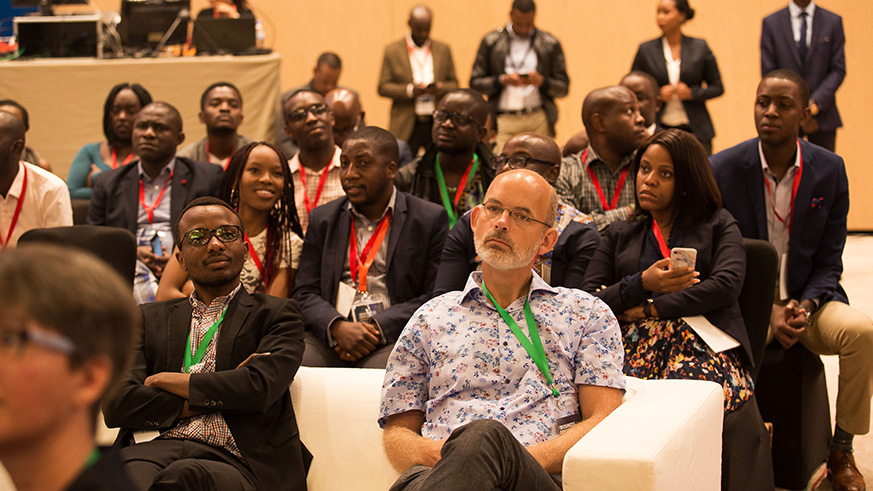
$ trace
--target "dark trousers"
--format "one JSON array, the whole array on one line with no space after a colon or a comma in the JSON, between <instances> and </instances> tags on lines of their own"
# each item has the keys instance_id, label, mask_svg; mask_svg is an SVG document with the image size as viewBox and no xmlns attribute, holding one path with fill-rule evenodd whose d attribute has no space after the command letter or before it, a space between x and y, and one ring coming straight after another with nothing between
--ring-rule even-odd
<instances>
[{"instance_id":1,"label":"dark trousers","mask_svg":"<svg viewBox=\"0 0 873 491\"><path fill-rule=\"evenodd\" d=\"M815 133L805 135L807 140L811 143L815 144L832 152L835 152L835 144L836 130L832 130L830 131L819 131Z\"/></svg>"},{"instance_id":2,"label":"dark trousers","mask_svg":"<svg viewBox=\"0 0 873 491\"><path fill-rule=\"evenodd\" d=\"M305 333L305 349L301 364L302 366L317 367L345 367L374 368L385 369L394 344L390 343L384 346L379 347L369 355L360 360L356 363L341 359L334 349L328 346L317 336L309 332Z\"/></svg>"},{"instance_id":3,"label":"dark trousers","mask_svg":"<svg viewBox=\"0 0 873 491\"><path fill-rule=\"evenodd\" d=\"M257 480L250 470L239 460L227 451L201 443L186 440L156 439L151 441L126 447L119 451L125 470L138 490L170 490L177 491L182 490L255 491Z\"/></svg>"},{"instance_id":4,"label":"dark trousers","mask_svg":"<svg viewBox=\"0 0 873 491\"><path fill-rule=\"evenodd\" d=\"M454 430L442 448L440 459L434 467L415 466L406 471L391 487L391 491L460 490L488 491L498 489L504 491L561 490L560 483L547 472L501 423L483 418Z\"/></svg>"},{"instance_id":5,"label":"dark trousers","mask_svg":"<svg viewBox=\"0 0 873 491\"><path fill-rule=\"evenodd\" d=\"M432 142L433 117L427 117L422 119L417 118L410 137L408 141L413 160L418 156L419 148L426 149Z\"/></svg>"}]
</instances>

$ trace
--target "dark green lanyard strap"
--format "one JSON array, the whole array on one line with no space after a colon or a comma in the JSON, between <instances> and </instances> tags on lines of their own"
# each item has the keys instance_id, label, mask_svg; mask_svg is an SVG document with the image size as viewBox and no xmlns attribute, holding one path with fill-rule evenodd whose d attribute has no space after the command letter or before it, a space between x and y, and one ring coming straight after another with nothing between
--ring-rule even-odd
<instances>
[{"instance_id":1,"label":"dark green lanyard strap","mask_svg":"<svg viewBox=\"0 0 873 491\"><path fill-rule=\"evenodd\" d=\"M192 357L190 346L192 341L193 329L189 332L188 340L186 346L184 361L184 373L189 373L190 367L193 365L199 364L204 356L207 349L219 326L222 322L229 307L225 307L217 321L209 327L206 333L203 337L196 352Z\"/></svg>"},{"instance_id":2,"label":"dark green lanyard strap","mask_svg":"<svg viewBox=\"0 0 873 491\"><path fill-rule=\"evenodd\" d=\"M472 176L475 176L479 163L479 156L474 152L473 160L466 170L459 184L454 203L449 196L443 172L437 155L435 165L435 169L441 198L448 215L450 229L453 227L459 218L459 216L455 209L466 185Z\"/></svg>"},{"instance_id":3,"label":"dark green lanyard strap","mask_svg":"<svg viewBox=\"0 0 873 491\"><path fill-rule=\"evenodd\" d=\"M523 333L514 319L495 300L488 290L483 279L481 287L489 300L495 307L525 350L545 377L554 397L559 397L559 392L555 386L550 375L548 365L547 359L530 306L529 300L526 297L524 305L524 314L530 336L530 341Z\"/></svg>"}]
</instances>

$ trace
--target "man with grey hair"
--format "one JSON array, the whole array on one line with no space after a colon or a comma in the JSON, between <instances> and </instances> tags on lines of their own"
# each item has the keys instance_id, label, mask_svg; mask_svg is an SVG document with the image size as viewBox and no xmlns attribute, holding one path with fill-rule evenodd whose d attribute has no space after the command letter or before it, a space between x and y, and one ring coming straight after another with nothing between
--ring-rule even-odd
<instances>
[{"instance_id":1,"label":"man with grey hair","mask_svg":"<svg viewBox=\"0 0 873 491\"><path fill-rule=\"evenodd\" d=\"M482 272L472 272L464 290L444 294L423 305L410 319L391 353L384 382L379 424L384 428L383 441L390 462L403 473L392 489L560 489L559 474L566 451L620 404L625 383L622 373L623 349L618 324L606 304L579 290L548 286L530 267L535 257L552 249L559 235L553 225L559 200L548 181L530 170L514 170L499 175L489 188L484 202L473 209L471 219L477 253L482 257Z\"/></svg>"}]
</instances>

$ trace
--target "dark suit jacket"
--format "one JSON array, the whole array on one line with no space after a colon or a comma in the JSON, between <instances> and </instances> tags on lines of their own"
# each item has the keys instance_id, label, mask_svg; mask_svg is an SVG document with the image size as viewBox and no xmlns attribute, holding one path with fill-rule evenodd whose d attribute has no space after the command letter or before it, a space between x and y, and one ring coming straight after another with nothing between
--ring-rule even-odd
<instances>
[{"instance_id":1,"label":"dark suit jacket","mask_svg":"<svg viewBox=\"0 0 873 491\"><path fill-rule=\"evenodd\" d=\"M447 214L442 207L398 191L389 233L386 282L391 307L379 313L375 317L389 343L395 341L414 311L431 297L442 250L448 228ZM345 265L345 257L349 248L351 217L346 196L312 209L292 296L299 301L304 314L306 330L318 335L327 345L327 330L330 323L340 315L335 308L337 291Z\"/></svg>"},{"instance_id":2,"label":"dark suit jacket","mask_svg":"<svg viewBox=\"0 0 873 491\"><path fill-rule=\"evenodd\" d=\"M698 38L683 36L681 43L681 59L679 80L687 85L692 90L692 99L682 102L695 136L702 141L710 140L716 135L704 101L723 95L724 89L716 59L705 40ZM657 81L660 86L669 85L669 78L661 37L641 43L630 70L638 70L651 74ZM659 122L664 107L658 115Z\"/></svg>"},{"instance_id":3,"label":"dark suit jacket","mask_svg":"<svg viewBox=\"0 0 873 491\"><path fill-rule=\"evenodd\" d=\"M397 138L404 141L409 140L416 121L415 106L414 98L409 96L407 90L408 85L414 82L405 36L404 38L386 45L384 54L378 88L379 95L393 99L390 115L390 131ZM448 45L432 39L430 43L434 69L434 81L443 83L446 91L458 88L458 83L455 72L451 51Z\"/></svg>"},{"instance_id":4,"label":"dark suit jacket","mask_svg":"<svg viewBox=\"0 0 873 491\"><path fill-rule=\"evenodd\" d=\"M564 54L559 40L547 32L535 28L533 35L533 50L537 56L537 72L545 78L539 89L550 127L554 133L554 125L557 121L558 113L554 99L564 97L568 94L569 82ZM499 80L499 76L505 73L506 58L510 45L510 36L504 25L485 35L480 44L472 69L469 86L488 97L492 113L496 115L500 95L504 87Z\"/></svg>"},{"instance_id":5,"label":"dark suit jacket","mask_svg":"<svg viewBox=\"0 0 873 491\"><path fill-rule=\"evenodd\" d=\"M789 9L785 8L770 15L764 19L760 44L762 76L778 68L789 69L803 76L809 86L811 99L819 106L820 112L815 118L822 131L831 131L843 125L835 103L835 93L841 84L846 74L846 68L844 48L845 40L841 17L816 5L813 16L810 46L805 60L800 60L800 55L794 40Z\"/></svg>"},{"instance_id":6,"label":"dark suit jacket","mask_svg":"<svg viewBox=\"0 0 873 491\"><path fill-rule=\"evenodd\" d=\"M301 443L288 389L302 359L304 329L299 307L295 301L261 294L251 295L241 288L229 305L218 339L215 373L191 374L189 386L189 408L198 411L221 411L238 447L258 481L258 489L271 490L307 489L303 455L305 451ZM168 392L144 386L145 378L158 372L181 372L193 310L188 298L142 305L143 331L134 352L132 365L123 378L120 390L113 398L104 402L104 415L107 426L123 428L116 443L123 445L128 442L131 431L167 429L175 425L185 400ZM270 353L253 358L244 368L235 368L253 353Z\"/></svg>"},{"instance_id":7,"label":"dark suit jacket","mask_svg":"<svg viewBox=\"0 0 873 491\"><path fill-rule=\"evenodd\" d=\"M801 139L802 175L795 201L788 256L787 290L790 297L799 300L818 298L822 304L833 299L848 303L846 295L839 282L842 271L842 255L847 233L847 215L849 207L848 182L842 157ZM724 199L725 206L736 218L743 236L756 239L769 240L766 212L765 186L758 148L758 139L752 139L718 153L711 158L713 172Z\"/></svg>"},{"instance_id":8,"label":"dark suit jacket","mask_svg":"<svg viewBox=\"0 0 873 491\"><path fill-rule=\"evenodd\" d=\"M589 262L601 239L594 222L584 224L572 221L560 234L552 253L551 285L578 289L582 287L582 281ZM470 212L461 216L455 226L450 230L444 247L434 290L434 297L450 291L463 290L470 273L476 270L478 265L470 219Z\"/></svg>"},{"instance_id":9,"label":"dark suit jacket","mask_svg":"<svg viewBox=\"0 0 873 491\"><path fill-rule=\"evenodd\" d=\"M688 316L703 315L713 324L739 341L743 348L748 361L752 360L750 343L737 299L743 284L746 267L746 255L741 235L735 220L727 210L720 209L707 221L685 229L682 243L672 244L677 247L689 247L698 250L695 269L699 274L700 283L679 292L653 295L654 306L661 319L673 319ZM640 261L646 233L651 230L651 218L641 220L615 222L607 228L607 233L591 260L584 280L583 289L604 300L617 315L639 304L627 302L621 296L621 280L642 271ZM602 285L607 285L606 289L595 292Z\"/></svg>"},{"instance_id":10,"label":"dark suit jacket","mask_svg":"<svg viewBox=\"0 0 873 491\"><path fill-rule=\"evenodd\" d=\"M430 144L422 156L399 169L395 178L395 185L397 189L437 204L442 204L435 167L438 150L435 144ZM491 164L493 155L488 146L478 141L475 151L479 158L479 165L477 171L482 177L483 184L486 189L494 179L495 172Z\"/></svg>"},{"instance_id":11,"label":"dark suit jacket","mask_svg":"<svg viewBox=\"0 0 873 491\"><path fill-rule=\"evenodd\" d=\"M128 165L100 173L94 178L92 195L86 223L90 225L102 225L125 228L136 234L139 205L139 178L137 160ZM195 161L177 156L170 195L171 221L174 224L182 210L190 201L202 196L213 196L217 195L223 172L221 167L213 164Z\"/></svg>"}]
</instances>

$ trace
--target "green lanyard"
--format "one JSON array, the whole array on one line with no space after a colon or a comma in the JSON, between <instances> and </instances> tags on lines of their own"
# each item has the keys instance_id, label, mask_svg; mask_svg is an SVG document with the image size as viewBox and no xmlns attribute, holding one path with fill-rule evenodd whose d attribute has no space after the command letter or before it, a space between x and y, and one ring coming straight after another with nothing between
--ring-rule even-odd
<instances>
[{"instance_id":1,"label":"green lanyard","mask_svg":"<svg viewBox=\"0 0 873 491\"><path fill-rule=\"evenodd\" d=\"M448 215L449 221L449 229L453 228L459 217L455 210L471 175L474 176L478 168L479 160L478 155L474 153L472 162L470 163L461 179L455 196L454 201L450 200L443 173L439 161L439 156L436 157L435 168L441 198Z\"/></svg>"},{"instance_id":2,"label":"green lanyard","mask_svg":"<svg viewBox=\"0 0 873 491\"><path fill-rule=\"evenodd\" d=\"M93 466L100 458L101 454L98 448L94 448L89 454L86 460L84 468L87 469Z\"/></svg>"},{"instance_id":3,"label":"green lanyard","mask_svg":"<svg viewBox=\"0 0 873 491\"><path fill-rule=\"evenodd\" d=\"M526 297L524 307L524 313L530 336L530 341L523 333L516 322L495 300L488 290L483 279L481 287L489 300L494 306L508 325L522 346L527 352L546 379L554 397L559 397L559 391L555 386L550 375L548 365L547 358L534 320L529 301Z\"/></svg>"},{"instance_id":4,"label":"green lanyard","mask_svg":"<svg viewBox=\"0 0 873 491\"><path fill-rule=\"evenodd\" d=\"M222 322L225 316L228 307L225 307L217 321L209 327L206 333L200 343L197 350L192 359L192 356L190 348L192 340L193 328L189 333L185 351L184 364L184 373L189 373L190 367L193 365L199 364L204 356L207 349L219 326Z\"/></svg>"}]
</instances>

